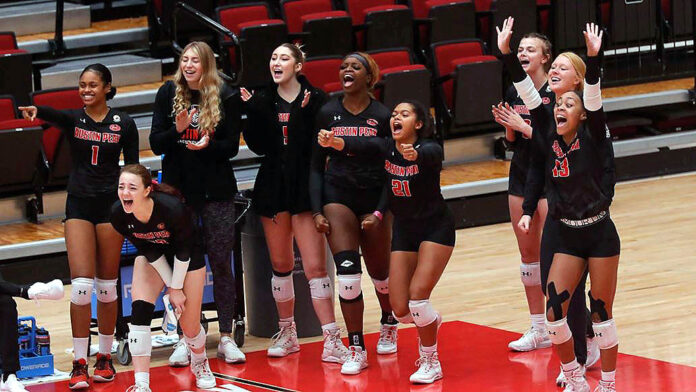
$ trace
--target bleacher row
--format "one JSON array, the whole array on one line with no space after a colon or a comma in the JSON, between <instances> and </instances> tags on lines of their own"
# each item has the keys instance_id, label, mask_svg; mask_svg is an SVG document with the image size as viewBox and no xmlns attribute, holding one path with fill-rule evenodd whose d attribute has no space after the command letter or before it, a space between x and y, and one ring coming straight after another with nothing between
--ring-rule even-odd
<instances>
[{"instance_id":1,"label":"bleacher row","mask_svg":"<svg viewBox=\"0 0 696 392\"><path fill-rule=\"evenodd\" d=\"M664 64L652 78L672 78L685 76L668 66L666 51L678 52L681 57L693 52L693 42L676 45L677 40L687 40L692 33L692 0L645 0L634 2L619 0L407 0L293 0L249 2L205 0L185 1L198 12L218 22L238 38L234 41L180 11L174 0L148 0L148 17L151 55L158 53L157 46L163 43L170 51L175 39L184 44L190 39L204 39L217 48L222 69L236 84L251 88L269 83L268 61L271 52L279 43L291 41L302 43L309 56L304 71L311 83L331 94L341 94L337 73L342 56L353 50L364 50L371 54L380 66L382 79L375 93L388 107L405 98L417 99L436 110L439 137L450 138L499 130L490 113L490 106L501 100L504 87L502 64L495 55L495 28L508 14L516 17L516 40L527 31L542 31L552 39L555 53L581 48L584 44L580 33L586 21L600 22L609 36L604 69L622 66L638 54L637 65L647 62L642 54ZM68 144L62 142L59 131L39 122L29 124L19 119L12 97L3 97L0 103L0 147L4 156L19 157L37 164L17 166L15 161L1 160L0 169L5 174L0 181L0 193L32 191L39 196L46 186L63 186L70 168ZM684 105L677 110L672 107L662 110L610 113L609 125L616 137L629 137L644 129L652 133L695 127L696 111ZM29 102L59 108L74 108L82 106L75 87L35 91L29 94ZM0 57L30 56L18 46L13 32L0 33ZM42 204L33 202L29 216L35 217ZM691 63L687 75L693 75L694 68ZM631 81L617 79L609 82L624 83ZM14 97L19 101L25 102L28 97ZM21 148L17 142L21 128Z\"/></svg>"}]
</instances>

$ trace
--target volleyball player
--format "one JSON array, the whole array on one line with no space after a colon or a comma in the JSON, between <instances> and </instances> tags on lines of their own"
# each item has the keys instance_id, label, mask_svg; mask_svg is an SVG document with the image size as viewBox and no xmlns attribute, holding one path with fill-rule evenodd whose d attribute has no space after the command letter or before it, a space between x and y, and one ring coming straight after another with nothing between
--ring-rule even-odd
<instances>
[{"instance_id":1,"label":"volleyball player","mask_svg":"<svg viewBox=\"0 0 696 392\"><path fill-rule=\"evenodd\" d=\"M38 300L42 299L53 300L63 299L64 293L63 283L57 279L46 283L38 282L31 285L19 285L3 280L0 274L0 353L2 377L0 381L0 392L27 392L23 385L17 380L16 373L20 370L17 319L18 315L16 304L13 297L23 298L29 300Z\"/></svg>"},{"instance_id":2,"label":"volleyball player","mask_svg":"<svg viewBox=\"0 0 696 392\"><path fill-rule=\"evenodd\" d=\"M437 332L442 319L432 306L429 299L451 256L455 242L454 219L440 192L440 173L442 169L443 149L438 143L428 138L431 134L432 120L423 106L413 100L398 104L392 113L390 123L393 140L377 138L367 139L336 137L336 131L321 130L317 138L320 145L360 156L376 156L383 160L389 187L389 207L394 216L392 232L390 277L389 286L390 300L397 318L404 323L415 323L418 328L420 357L417 362L419 369L409 377L412 383L431 383L443 377L437 351Z\"/></svg>"},{"instance_id":3,"label":"volleyball player","mask_svg":"<svg viewBox=\"0 0 696 392\"><path fill-rule=\"evenodd\" d=\"M620 249L620 240L608 210L614 194L613 148L602 107L600 84L600 64L598 55L602 42L602 33L597 25L587 24L584 34L587 47L588 65L583 92L569 91L557 98L553 116L541 107L541 100L530 79L520 72L509 54L504 57L510 67L516 87L531 113L538 130L533 136L534 141L545 156L545 174L550 215L560 220L556 251L549 274L547 292L547 326L551 340L561 361L567 384L566 390L577 392L589 392L590 388L584 376L583 367L576 360L573 345L573 338L566 319L570 295L575 289L585 270L589 268L591 284L590 296L593 327L601 351L602 375L595 392L615 392L615 373L618 350L618 338L612 310L615 293ZM529 203L525 199L524 214L519 223L523 230L527 230L532 219ZM511 35L511 26L504 25L501 36Z\"/></svg>"},{"instance_id":4,"label":"volleyball player","mask_svg":"<svg viewBox=\"0 0 696 392\"><path fill-rule=\"evenodd\" d=\"M194 242L193 258L202 260L206 253L213 275L214 295L221 337L218 346L218 356L228 363L245 362L245 356L231 339L236 291L232 267L235 213L234 197L237 191L237 185L230 159L238 153L241 115L241 104L236 91L224 84L218 74L213 51L205 42L193 41L185 47L179 59L179 66L172 81L167 81L158 91L155 101L150 141L154 153L164 155L162 162L163 182L181 191L187 205L192 208L195 220L201 227ZM178 343L169 359L170 366L185 366L189 364L189 351L184 343Z\"/></svg>"},{"instance_id":5,"label":"volleyball player","mask_svg":"<svg viewBox=\"0 0 696 392\"><path fill-rule=\"evenodd\" d=\"M574 337L575 351L578 362L589 368L599 360L600 352L597 342L593 338L592 323L585 303L585 281L588 273L585 273L572 296L568 313L568 322ZM586 67L585 63L579 56L572 52L563 52L555 58L548 74L548 83L555 96L560 96L569 91L582 90ZM528 210L533 213L543 193L544 185L544 155L539 153L532 142L532 148L530 152L528 180L525 186L525 199L528 204ZM547 214L541 240L540 259L541 286L545 293L549 272L558 241L558 228L561 222ZM503 54L510 53L509 36L499 35L498 46ZM565 386L565 378L561 369L556 380L557 385ZM512 28L513 18L509 18L503 25L507 25L508 30ZM522 66L511 56L507 56L515 63L514 67L518 70ZM605 168L613 172L613 166ZM503 107L500 112L510 111ZM532 118L532 127L536 127ZM530 176L531 171L536 174Z\"/></svg>"},{"instance_id":6,"label":"volleyball player","mask_svg":"<svg viewBox=\"0 0 696 392\"><path fill-rule=\"evenodd\" d=\"M271 260L273 272L271 287L279 317L279 331L267 352L270 357L282 357L300 350L294 318L295 293L293 284L294 254L293 237L301 253L304 272L308 280L314 309L322 326L324 340L323 361L342 363L349 352L340 340L340 331L335 322L332 285L326 269L325 237L314 228L309 195L309 169L316 132L314 125L317 113L327 99L321 90L314 88L304 76L300 74L306 56L298 46L286 43L279 46L273 51L269 64L273 84L252 94L245 89L241 88L242 100L246 102L249 124L243 135L249 149L264 157L256 177L252 202L256 212L260 215Z\"/></svg>"},{"instance_id":7,"label":"volleyball player","mask_svg":"<svg viewBox=\"0 0 696 392\"><path fill-rule=\"evenodd\" d=\"M318 231L327 234L337 271L339 299L347 328L351 353L340 370L344 374L357 374L369 365L363 337L363 319L364 303L360 284L362 273L359 249L361 250L368 271L373 281L382 312L380 334L377 349L377 354L387 354L397 352L397 322L393 317L388 294L389 252L391 219L390 215L385 215L387 196L381 158L374 156L352 156L330 149L321 148L317 145L312 158L310 178L310 194L315 224ZM322 107L317 116L317 128L333 130L337 136L354 139L386 138L389 134L389 109L371 97L371 90L378 81L379 69L375 61L366 53L356 52L346 56L340 66L339 77L343 87L343 97L332 99Z\"/></svg>"},{"instance_id":8,"label":"volleyball player","mask_svg":"<svg viewBox=\"0 0 696 392\"><path fill-rule=\"evenodd\" d=\"M25 119L33 120L38 117L57 126L70 144L72 167L67 187L65 238L71 277L71 303L70 308L74 353L74 359L69 388L74 389L90 387L87 361L91 316L92 290L96 289L98 303L97 312L99 335L99 351L94 373L94 382L108 382L114 380L115 370L112 364L111 352L117 313L117 279L123 238L109 223L110 206L117 200L116 189L119 172L119 159L122 152L126 164L138 163L138 132L134 121L125 113L107 106L107 100L112 99L116 92L109 69L101 64L87 65L79 77L79 93L84 105L83 109L61 111L45 106L19 107Z\"/></svg>"},{"instance_id":9,"label":"volleyball player","mask_svg":"<svg viewBox=\"0 0 696 392\"><path fill-rule=\"evenodd\" d=\"M135 383L127 392L150 392L149 375L151 348L151 323L157 297L165 285L172 305L177 316L191 354L190 368L196 379L196 386L202 389L215 387L216 381L209 367L205 346L206 333L200 322L200 315L206 270L203 258L192 258L192 251L196 228L187 207L174 194L173 188L153 183L149 171L141 165L127 165L122 169L118 185L118 201L111 207L111 221L115 229L127 238L138 250L133 269L131 322L129 326L128 343L133 360Z\"/></svg>"},{"instance_id":10,"label":"volleyball player","mask_svg":"<svg viewBox=\"0 0 696 392\"><path fill-rule=\"evenodd\" d=\"M516 225L522 215L522 205L530 155L530 141L532 129L529 112L512 85L506 93L504 108L502 103L493 108L494 119L506 128L505 144L513 153L509 174L508 202L512 225L518 244L521 256L520 273L530 313L531 327L522 337L509 343L508 347L515 351L530 351L551 346L545 326L544 297L541 285L539 250L543 223L546 218L547 206L545 198L539 201L534 223L529 232L524 234ZM545 105L550 107L555 97L547 82L547 72L551 65L551 44L545 36L535 33L529 33L524 36L520 42L517 53L517 57L526 73L530 76Z\"/></svg>"}]
</instances>

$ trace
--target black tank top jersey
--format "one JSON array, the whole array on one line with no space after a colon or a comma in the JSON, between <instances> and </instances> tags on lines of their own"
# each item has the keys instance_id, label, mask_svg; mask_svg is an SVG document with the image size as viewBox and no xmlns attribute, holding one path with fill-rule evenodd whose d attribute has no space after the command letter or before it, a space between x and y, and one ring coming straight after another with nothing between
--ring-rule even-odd
<instances>
[{"instance_id":1,"label":"black tank top jersey","mask_svg":"<svg viewBox=\"0 0 696 392\"><path fill-rule=\"evenodd\" d=\"M133 213L128 214L124 211L120 200L112 205L111 222L114 228L125 237L137 248L139 253L147 258L149 262L153 262L163 255L168 254L175 254L181 259L190 257L193 240L193 233L192 220L188 211L179 199L171 195L159 192L152 192L151 197L154 202L152 214L148 222L144 223L138 220Z\"/></svg>"},{"instance_id":2,"label":"black tank top jersey","mask_svg":"<svg viewBox=\"0 0 696 392\"><path fill-rule=\"evenodd\" d=\"M85 113L84 109L70 110L58 110L44 106L38 106L37 117L57 126L65 136L69 142L72 161L72 167L67 188L69 194L81 197L90 197L101 194L116 192L120 168L119 163L121 152L123 152L124 162L128 164L139 163L139 138L137 128L133 120L127 114L111 108L102 122L95 122Z\"/></svg>"},{"instance_id":3,"label":"black tank top jersey","mask_svg":"<svg viewBox=\"0 0 696 392\"><path fill-rule=\"evenodd\" d=\"M374 156L383 160L383 169L386 173L387 179L387 186L391 189L389 193L389 209L394 215L395 219L421 220L440 214L447 208L440 189L440 175L444 156L442 147L435 141L427 139L420 139L413 144L419 155L415 161L406 160L397 149L393 139L345 139L345 151L364 156Z\"/></svg>"},{"instance_id":4,"label":"black tank top jersey","mask_svg":"<svg viewBox=\"0 0 696 392\"><path fill-rule=\"evenodd\" d=\"M556 131L555 121L552 113L541 105L531 110L532 121L535 125L535 131L532 138L539 155L543 159L545 182L531 177L525 193L523 208L526 214L535 210L531 204L538 199L539 187L530 184L545 183L550 216L555 219L564 219L578 220L593 217L608 209L614 196L615 172L613 147L602 106L596 111L587 110L587 119L580 125L575 138L568 145ZM599 63L597 57L589 57L587 66L586 83L595 84L599 82ZM537 178L538 171L530 170L529 175Z\"/></svg>"},{"instance_id":5,"label":"black tank top jersey","mask_svg":"<svg viewBox=\"0 0 696 392\"><path fill-rule=\"evenodd\" d=\"M511 162L510 177L515 176L517 181L523 184L525 183L530 159L531 141L520 132L515 131L515 140L511 143L513 152L513 156ZM517 92L514 86L510 86L506 94L505 100L524 120L528 124L532 125L530 112ZM538 91L542 99L542 103L548 110L552 110L555 99L555 95L549 86L547 81Z\"/></svg>"},{"instance_id":6,"label":"black tank top jersey","mask_svg":"<svg viewBox=\"0 0 696 392\"><path fill-rule=\"evenodd\" d=\"M374 138L384 138L390 136L390 129L389 125L390 111L381 103L372 99L368 107L362 112L357 115L353 115L343 107L341 98L335 98L324 105L317 115L317 128L333 131L336 136L348 140L368 140ZM324 179L333 185L345 188L363 189L380 188L384 185L384 173L381 158L377 156L353 155L326 148L320 148L313 156L313 167L325 167Z\"/></svg>"}]
</instances>

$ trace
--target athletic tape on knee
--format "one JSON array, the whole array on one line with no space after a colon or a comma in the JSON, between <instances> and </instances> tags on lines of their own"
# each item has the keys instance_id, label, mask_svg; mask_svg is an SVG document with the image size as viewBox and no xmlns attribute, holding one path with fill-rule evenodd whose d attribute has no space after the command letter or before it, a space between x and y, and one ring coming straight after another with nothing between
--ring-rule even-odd
<instances>
[{"instance_id":1,"label":"athletic tape on knee","mask_svg":"<svg viewBox=\"0 0 696 392\"><path fill-rule=\"evenodd\" d=\"M71 303L78 305L86 305L91 303L92 292L94 283L93 279L89 278L83 278L75 278L71 280Z\"/></svg>"},{"instance_id":2,"label":"athletic tape on knee","mask_svg":"<svg viewBox=\"0 0 696 392\"><path fill-rule=\"evenodd\" d=\"M570 293L566 290L562 291L561 293L557 293L555 285L555 282L549 282L547 290L547 296L548 296L546 305L547 317L548 319L548 312L551 308L553 311L555 321L564 318L562 307L563 302L567 301L570 297Z\"/></svg>"},{"instance_id":3,"label":"athletic tape on knee","mask_svg":"<svg viewBox=\"0 0 696 392\"><path fill-rule=\"evenodd\" d=\"M356 251L351 250L349 251L345 251L339 252L333 255L336 266L336 271L337 275L353 275L362 273L361 265L360 260L360 254Z\"/></svg>"},{"instance_id":4,"label":"athletic tape on knee","mask_svg":"<svg viewBox=\"0 0 696 392\"><path fill-rule=\"evenodd\" d=\"M156 260L150 264L157 272L166 286L171 288L172 280L172 273L173 275L172 267L168 263L165 256L163 255Z\"/></svg>"},{"instance_id":5,"label":"athletic tape on knee","mask_svg":"<svg viewBox=\"0 0 696 392\"><path fill-rule=\"evenodd\" d=\"M350 301L358 299L361 294L361 273L350 275L338 275L337 279L338 281L339 289L338 289L340 298L346 301Z\"/></svg>"},{"instance_id":6,"label":"athletic tape on knee","mask_svg":"<svg viewBox=\"0 0 696 392\"><path fill-rule=\"evenodd\" d=\"M294 290L294 286L292 274L285 276L278 276L273 274L271 281L272 289L272 293L274 298L276 302L286 302L291 300L295 298Z\"/></svg>"},{"instance_id":7,"label":"athletic tape on knee","mask_svg":"<svg viewBox=\"0 0 696 392\"><path fill-rule=\"evenodd\" d=\"M206 337L206 332L201 324L198 334L196 336L192 337L185 336L186 344L192 349L197 350L205 347Z\"/></svg>"},{"instance_id":8,"label":"athletic tape on knee","mask_svg":"<svg viewBox=\"0 0 696 392\"><path fill-rule=\"evenodd\" d=\"M134 357L150 356L152 347L150 326L129 324L128 343L130 353Z\"/></svg>"},{"instance_id":9,"label":"athletic tape on knee","mask_svg":"<svg viewBox=\"0 0 696 392\"><path fill-rule=\"evenodd\" d=\"M178 259L175 255L174 260L174 264L171 282L171 288L178 289L182 289L183 287L186 275L190 261L190 259L184 260Z\"/></svg>"},{"instance_id":10,"label":"athletic tape on knee","mask_svg":"<svg viewBox=\"0 0 696 392\"><path fill-rule=\"evenodd\" d=\"M568 341L572 336L570 329L567 323L567 319L565 317L557 321L546 321L546 325L548 330L549 338L553 344L559 345Z\"/></svg>"},{"instance_id":11,"label":"athletic tape on knee","mask_svg":"<svg viewBox=\"0 0 696 392\"><path fill-rule=\"evenodd\" d=\"M393 311L392 313L393 317L398 321L403 324L410 324L414 323L414 320L412 316L411 315L410 310L407 314L401 317L397 316Z\"/></svg>"},{"instance_id":12,"label":"athletic tape on knee","mask_svg":"<svg viewBox=\"0 0 696 392\"><path fill-rule=\"evenodd\" d=\"M311 279L309 282L310 291L312 299L327 299L331 298L333 294L333 290L331 284L330 277L326 276L324 277Z\"/></svg>"},{"instance_id":13,"label":"athletic tape on knee","mask_svg":"<svg viewBox=\"0 0 696 392\"><path fill-rule=\"evenodd\" d=\"M109 280L104 280L97 278L95 281L95 287L98 301L104 303L109 303L114 302L118 298L117 289L117 279Z\"/></svg>"},{"instance_id":14,"label":"athletic tape on knee","mask_svg":"<svg viewBox=\"0 0 696 392\"><path fill-rule=\"evenodd\" d=\"M521 263L520 268L521 280L524 286L530 287L535 286L540 286L541 284L540 265L539 261L534 263Z\"/></svg>"},{"instance_id":15,"label":"athletic tape on knee","mask_svg":"<svg viewBox=\"0 0 696 392\"><path fill-rule=\"evenodd\" d=\"M424 327L432 323L437 319L437 315L432 306L429 300L409 300L409 307L411 315L416 326L420 327Z\"/></svg>"},{"instance_id":16,"label":"athletic tape on knee","mask_svg":"<svg viewBox=\"0 0 696 392\"><path fill-rule=\"evenodd\" d=\"M588 294L590 301L590 309L592 314L597 314L597 315L601 321L605 321L609 320L608 313L606 309L606 303L600 299L596 299L592 296L592 292L589 290Z\"/></svg>"},{"instance_id":17,"label":"athletic tape on knee","mask_svg":"<svg viewBox=\"0 0 696 392\"><path fill-rule=\"evenodd\" d=\"M382 280L378 280L373 278L372 281L374 285L376 291L381 294L385 294L385 295L389 293L388 284L389 277L385 278L387 279Z\"/></svg>"},{"instance_id":18,"label":"athletic tape on knee","mask_svg":"<svg viewBox=\"0 0 696 392\"><path fill-rule=\"evenodd\" d=\"M600 349L609 349L615 347L618 343L618 338L616 325L613 318L599 323L594 323L592 324L594 332L595 338L594 338L598 343Z\"/></svg>"}]
</instances>

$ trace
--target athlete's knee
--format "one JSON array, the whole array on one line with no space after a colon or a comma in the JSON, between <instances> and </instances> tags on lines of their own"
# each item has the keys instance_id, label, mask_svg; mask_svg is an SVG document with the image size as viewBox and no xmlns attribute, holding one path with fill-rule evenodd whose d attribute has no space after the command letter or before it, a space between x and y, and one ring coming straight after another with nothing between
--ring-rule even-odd
<instances>
[{"instance_id":1,"label":"athlete's knee","mask_svg":"<svg viewBox=\"0 0 696 392\"><path fill-rule=\"evenodd\" d=\"M556 288L555 282L551 281L547 287L546 316L547 320L554 322L565 318L567 307L564 305L570 297L570 293L566 290L564 290L559 293Z\"/></svg>"},{"instance_id":2,"label":"athlete's knee","mask_svg":"<svg viewBox=\"0 0 696 392\"><path fill-rule=\"evenodd\" d=\"M593 297L592 291L588 291L588 296L590 300L590 304L591 318L594 323L599 322L603 322L612 319L612 309L610 304L608 304L600 298Z\"/></svg>"},{"instance_id":3,"label":"athlete's knee","mask_svg":"<svg viewBox=\"0 0 696 392\"><path fill-rule=\"evenodd\" d=\"M360 260L360 254L356 251L351 250L339 252L334 255L334 260L336 264L339 298L342 302L352 302L362 300L361 280L362 270Z\"/></svg>"},{"instance_id":4,"label":"athlete's knee","mask_svg":"<svg viewBox=\"0 0 696 392\"><path fill-rule=\"evenodd\" d=\"M558 320L547 320L546 324L550 340L553 344L557 345L562 344L566 342L572 338L572 334L567 322L567 318L564 317Z\"/></svg>"},{"instance_id":5,"label":"athlete's knee","mask_svg":"<svg viewBox=\"0 0 696 392\"><path fill-rule=\"evenodd\" d=\"M312 299L328 299L332 298L333 294L333 289L331 284L331 280L328 276L324 276L311 279L309 281L310 292Z\"/></svg>"},{"instance_id":6,"label":"athlete's knee","mask_svg":"<svg viewBox=\"0 0 696 392\"><path fill-rule=\"evenodd\" d=\"M394 300L390 296L390 303L394 317L400 320L406 317L410 317L410 310L409 305L407 300L403 301L398 300Z\"/></svg>"},{"instance_id":7,"label":"athlete's knee","mask_svg":"<svg viewBox=\"0 0 696 392\"><path fill-rule=\"evenodd\" d=\"M285 272L279 272L274 270L273 275L271 280L272 292L275 301L280 303L289 301L295 299L294 289L294 285L292 273L292 270Z\"/></svg>"},{"instance_id":8,"label":"athlete's knee","mask_svg":"<svg viewBox=\"0 0 696 392\"><path fill-rule=\"evenodd\" d=\"M529 263L524 263L524 262L520 264L520 274L521 280L524 286L528 287L539 286L541 285L541 277L540 264L539 262Z\"/></svg>"},{"instance_id":9,"label":"athlete's knee","mask_svg":"<svg viewBox=\"0 0 696 392\"><path fill-rule=\"evenodd\" d=\"M78 305L87 305L91 303L91 300L94 283L94 280L90 278L79 277L71 280L71 303Z\"/></svg>"},{"instance_id":10,"label":"athlete's knee","mask_svg":"<svg viewBox=\"0 0 696 392\"><path fill-rule=\"evenodd\" d=\"M409 309L414 322L418 327L424 327L434 322L437 318L437 314L430 303L429 299L423 299L421 300L409 300Z\"/></svg>"},{"instance_id":11,"label":"athlete's knee","mask_svg":"<svg viewBox=\"0 0 696 392\"><path fill-rule=\"evenodd\" d=\"M433 288L432 286L426 283L417 281L413 279L409 287L409 298L429 298Z\"/></svg>"},{"instance_id":12,"label":"athlete's knee","mask_svg":"<svg viewBox=\"0 0 696 392\"><path fill-rule=\"evenodd\" d=\"M613 318L605 321L597 323L593 323L594 337L598 344L600 349L609 349L615 347L618 343L618 339L617 328Z\"/></svg>"},{"instance_id":13,"label":"athlete's knee","mask_svg":"<svg viewBox=\"0 0 696 392\"><path fill-rule=\"evenodd\" d=\"M372 278L372 281L374 285L376 292L380 294L387 295L389 294L389 279L388 277L382 280L378 279Z\"/></svg>"},{"instance_id":14,"label":"athlete's knee","mask_svg":"<svg viewBox=\"0 0 696 392\"><path fill-rule=\"evenodd\" d=\"M150 356L151 352L151 331L150 326L153 316L154 308L154 304L141 300L137 300L132 302L131 319L131 323L129 327L128 339L129 349L132 355L136 357L141 356Z\"/></svg>"},{"instance_id":15,"label":"athlete's knee","mask_svg":"<svg viewBox=\"0 0 696 392\"><path fill-rule=\"evenodd\" d=\"M304 263L303 266L304 273L308 280L324 277L328 275L325 265L307 265L310 263Z\"/></svg>"},{"instance_id":16,"label":"athlete's knee","mask_svg":"<svg viewBox=\"0 0 696 392\"><path fill-rule=\"evenodd\" d=\"M117 279L104 280L97 278L95 281L95 287L98 301L104 303L110 303L116 301L118 297L117 290Z\"/></svg>"}]
</instances>

